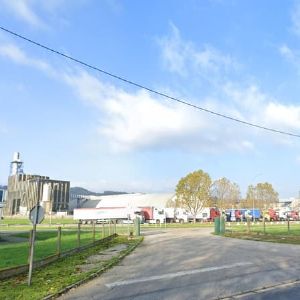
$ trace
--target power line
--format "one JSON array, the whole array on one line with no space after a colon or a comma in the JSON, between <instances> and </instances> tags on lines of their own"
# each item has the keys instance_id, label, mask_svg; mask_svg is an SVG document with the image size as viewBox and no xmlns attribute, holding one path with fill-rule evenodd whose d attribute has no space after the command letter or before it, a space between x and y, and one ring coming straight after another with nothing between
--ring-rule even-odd
<instances>
[{"instance_id":1,"label":"power line","mask_svg":"<svg viewBox=\"0 0 300 300\"><path fill-rule=\"evenodd\" d=\"M261 125L245 121L223 114L199 106L188 102L182 99L176 98L148 87L125 78L114 74L104 70L97 67L56 50L45 45L35 41L15 32L1 26L0 27L1 30L14 36L24 40L34 45L42 48L53 53L61 56L84 66L97 71L126 83L145 90L168 99L191 107L204 112L236 122L249 126L264 130L271 132L300 138L300 134L296 134L289 132L284 131L275 129L270 127L266 127Z\"/></svg>"}]
</instances>

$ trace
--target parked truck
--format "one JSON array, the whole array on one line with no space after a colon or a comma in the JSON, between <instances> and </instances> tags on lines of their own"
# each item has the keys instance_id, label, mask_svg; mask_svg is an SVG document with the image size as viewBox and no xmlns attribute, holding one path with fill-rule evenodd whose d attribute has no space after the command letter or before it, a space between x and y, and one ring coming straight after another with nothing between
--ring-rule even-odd
<instances>
[{"instance_id":1,"label":"parked truck","mask_svg":"<svg viewBox=\"0 0 300 300\"><path fill-rule=\"evenodd\" d=\"M250 218L252 220L257 221L261 219L261 213L260 209L254 208L248 209L227 209L225 212L226 216L226 220L229 222L237 222L244 221L248 218Z\"/></svg>"},{"instance_id":2,"label":"parked truck","mask_svg":"<svg viewBox=\"0 0 300 300\"><path fill-rule=\"evenodd\" d=\"M102 208L80 208L74 209L73 215L73 219L83 223L89 223L93 221L98 222L103 222L107 220L116 220L119 224L123 221L129 221L133 222L134 218L139 218L142 224L143 220L144 222L144 217L141 210L137 208L133 209L108 207Z\"/></svg>"},{"instance_id":3,"label":"parked truck","mask_svg":"<svg viewBox=\"0 0 300 300\"><path fill-rule=\"evenodd\" d=\"M289 219L291 221L298 221L299 219L299 213L295 211L287 211L286 213L287 219Z\"/></svg>"},{"instance_id":4,"label":"parked truck","mask_svg":"<svg viewBox=\"0 0 300 300\"><path fill-rule=\"evenodd\" d=\"M189 222L193 222L194 220L197 222L214 221L215 218L221 215L218 209L214 207L203 207L202 210L195 215L194 215L190 213L188 215L188 220Z\"/></svg>"},{"instance_id":5,"label":"parked truck","mask_svg":"<svg viewBox=\"0 0 300 300\"><path fill-rule=\"evenodd\" d=\"M272 208L268 208L270 209L263 211L263 217L265 221L278 221L280 220L279 215L279 213L273 209Z\"/></svg>"},{"instance_id":6,"label":"parked truck","mask_svg":"<svg viewBox=\"0 0 300 300\"><path fill-rule=\"evenodd\" d=\"M165 208L165 212L166 220L167 223L187 223L188 221L188 214L185 209L181 208Z\"/></svg>"},{"instance_id":7,"label":"parked truck","mask_svg":"<svg viewBox=\"0 0 300 300\"><path fill-rule=\"evenodd\" d=\"M152 224L158 224L165 223L166 219L165 209L151 206L147 207L139 207L145 219L145 222Z\"/></svg>"}]
</instances>

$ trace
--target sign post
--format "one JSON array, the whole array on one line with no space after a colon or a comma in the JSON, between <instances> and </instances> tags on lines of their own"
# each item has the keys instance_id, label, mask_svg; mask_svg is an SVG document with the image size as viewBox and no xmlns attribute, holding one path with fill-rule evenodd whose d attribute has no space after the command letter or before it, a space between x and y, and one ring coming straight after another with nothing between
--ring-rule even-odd
<instances>
[{"instance_id":1,"label":"sign post","mask_svg":"<svg viewBox=\"0 0 300 300\"><path fill-rule=\"evenodd\" d=\"M29 265L28 285L29 287L31 284L32 273L33 267L34 247L36 232L36 225L41 223L43 221L44 217L44 210L39 204L31 209L29 216L29 218L33 225L32 233L30 243Z\"/></svg>"}]
</instances>

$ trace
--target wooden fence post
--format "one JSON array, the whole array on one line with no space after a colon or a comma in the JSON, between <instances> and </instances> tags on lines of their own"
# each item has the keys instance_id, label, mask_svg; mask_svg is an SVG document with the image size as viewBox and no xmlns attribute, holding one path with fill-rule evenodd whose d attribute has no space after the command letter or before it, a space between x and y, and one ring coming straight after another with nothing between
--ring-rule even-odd
<instances>
[{"instance_id":1,"label":"wooden fence post","mask_svg":"<svg viewBox=\"0 0 300 300\"><path fill-rule=\"evenodd\" d=\"M247 221L247 232L249 235L250 231L250 219L248 216Z\"/></svg>"},{"instance_id":2,"label":"wooden fence post","mask_svg":"<svg viewBox=\"0 0 300 300\"><path fill-rule=\"evenodd\" d=\"M106 224L102 223L102 240L105 236L105 229L104 225Z\"/></svg>"},{"instance_id":3,"label":"wooden fence post","mask_svg":"<svg viewBox=\"0 0 300 300\"><path fill-rule=\"evenodd\" d=\"M80 223L78 223L77 234L77 246L79 249L80 245Z\"/></svg>"},{"instance_id":4,"label":"wooden fence post","mask_svg":"<svg viewBox=\"0 0 300 300\"><path fill-rule=\"evenodd\" d=\"M93 243L95 243L95 221L93 221Z\"/></svg>"},{"instance_id":5,"label":"wooden fence post","mask_svg":"<svg viewBox=\"0 0 300 300\"><path fill-rule=\"evenodd\" d=\"M57 255L60 256L61 252L61 226L58 227L57 238Z\"/></svg>"}]
</instances>

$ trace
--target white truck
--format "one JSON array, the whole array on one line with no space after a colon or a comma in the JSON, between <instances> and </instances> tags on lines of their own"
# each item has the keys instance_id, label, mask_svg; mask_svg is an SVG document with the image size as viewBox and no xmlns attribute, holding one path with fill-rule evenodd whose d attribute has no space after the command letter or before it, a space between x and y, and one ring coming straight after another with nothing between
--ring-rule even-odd
<instances>
[{"instance_id":1,"label":"white truck","mask_svg":"<svg viewBox=\"0 0 300 300\"><path fill-rule=\"evenodd\" d=\"M133 223L133 219L139 218L142 224L144 221L143 215L140 209L136 208L137 209L119 208L114 208L112 207L108 208L78 208L74 209L73 215L73 219L79 221L83 223L90 223L93 221L100 223L100 222L104 222L108 220L116 220L118 223L125 222Z\"/></svg>"},{"instance_id":2,"label":"white truck","mask_svg":"<svg viewBox=\"0 0 300 300\"><path fill-rule=\"evenodd\" d=\"M139 207L140 210L144 217L146 222L150 224L160 224L165 223L166 218L165 209L163 208L159 208L151 206L145 206L143 207Z\"/></svg>"},{"instance_id":3,"label":"white truck","mask_svg":"<svg viewBox=\"0 0 300 300\"><path fill-rule=\"evenodd\" d=\"M174 223L172 222L181 223L187 223L188 221L188 214L185 209L181 208L165 208L166 222L169 223Z\"/></svg>"},{"instance_id":4,"label":"white truck","mask_svg":"<svg viewBox=\"0 0 300 300\"><path fill-rule=\"evenodd\" d=\"M196 222L200 222L209 220L210 218L210 209L209 207L205 207L199 212L198 212L196 216L192 215L194 214L189 213L188 216L188 220L189 222L193 222L195 218Z\"/></svg>"}]
</instances>

